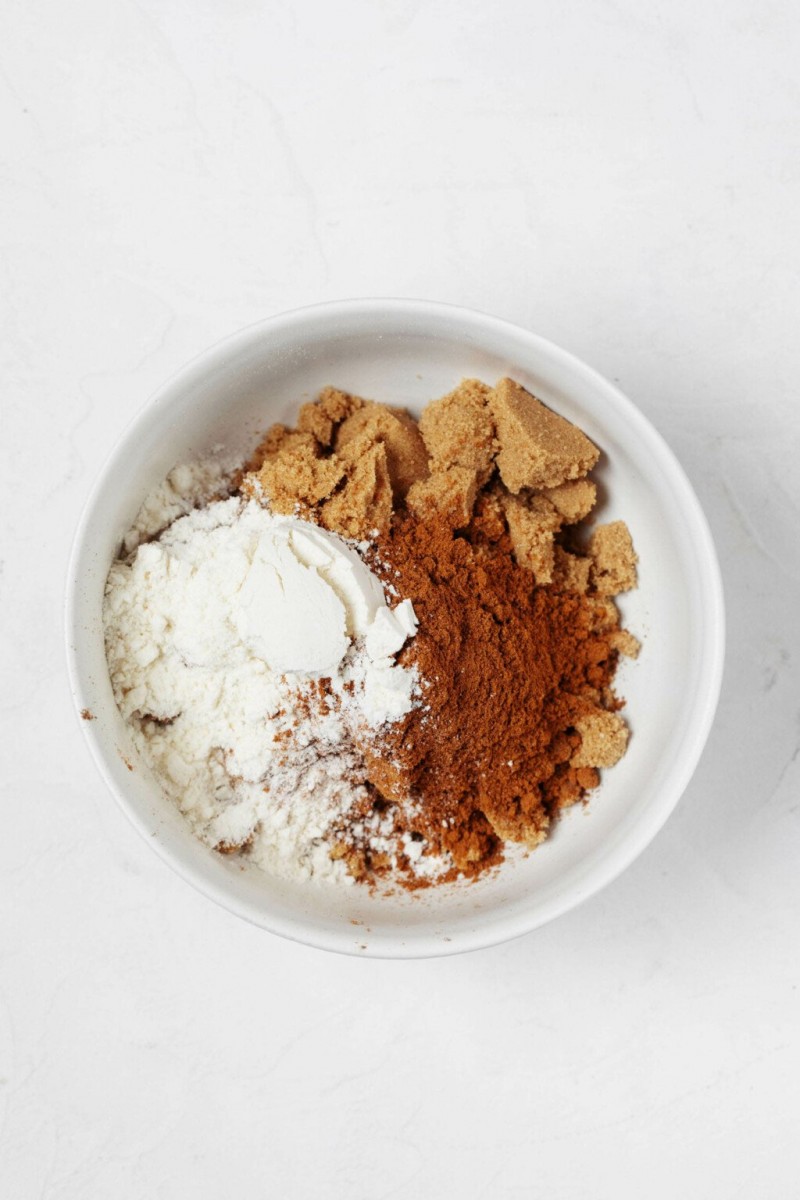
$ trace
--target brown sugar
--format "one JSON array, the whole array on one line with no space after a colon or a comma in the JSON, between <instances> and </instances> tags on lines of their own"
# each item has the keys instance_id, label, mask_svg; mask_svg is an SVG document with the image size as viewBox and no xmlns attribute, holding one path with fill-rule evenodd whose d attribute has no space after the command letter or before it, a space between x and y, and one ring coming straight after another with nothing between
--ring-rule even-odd
<instances>
[{"instance_id":1,"label":"brown sugar","mask_svg":"<svg viewBox=\"0 0 800 1200\"><path fill-rule=\"evenodd\" d=\"M533 572L539 584L558 582L563 589L584 592L588 589L591 560L577 557L556 544L555 537L564 525L579 522L591 511L596 497L596 488L590 481L581 479L539 492L524 489L514 496L502 484L496 491L505 516L514 554L518 563Z\"/></svg>"},{"instance_id":2,"label":"brown sugar","mask_svg":"<svg viewBox=\"0 0 800 1200\"><path fill-rule=\"evenodd\" d=\"M241 489L248 495L257 495L260 489L273 511L284 514L315 506L331 494L346 474L344 464L335 457L322 457L318 443L310 432L287 432L281 427L273 427L264 442L265 454L263 463L258 471L245 476Z\"/></svg>"},{"instance_id":3,"label":"brown sugar","mask_svg":"<svg viewBox=\"0 0 800 1200\"><path fill-rule=\"evenodd\" d=\"M555 488L568 481L584 476L597 462L600 452L579 429L551 410L511 379L503 378L490 393L489 404L494 417L500 449L496 459L502 480L510 492L516 493L523 489Z\"/></svg>"},{"instance_id":4,"label":"brown sugar","mask_svg":"<svg viewBox=\"0 0 800 1200\"><path fill-rule=\"evenodd\" d=\"M634 659L638 658L641 648L641 643L630 631L620 628L611 632L609 636L609 642L621 655Z\"/></svg>"},{"instance_id":5,"label":"brown sugar","mask_svg":"<svg viewBox=\"0 0 800 1200\"><path fill-rule=\"evenodd\" d=\"M329 418L334 425L338 425L363 406L366 402L361 398L348 392L330 386L322 389L316 405L325 416Z\"/></svg>"},{"instance_id":6,"label":"brown sugar","mask_svg":"<svg viewBox=\"0 0 800 1200\"><path fill-rule=\"evenodd\" d=\"M612 596L634 588L637 582L636 564L638 559L634 549L630 533L624 522L617 521L596 528L589 542L588 551L592 561L592 584L599 595Z\"/></svg>"},{"instance_id":7,"label":"brown sugar","mask_svg":"<svg viewBox=\"0 0 800 1200\"><path fill-rule=\"evenodd\" d=\"M556 488L545 489L542 494L554 507L566 523L573 524L583 520L591 511L596 501L596 485L588 479L577 479L566 483Z\"/></svg>"},{"instance_id":8,"label":"brown sugar","mask_svg":"<svg viewBox=\"0 0 800 1200\"><path fill-rule=\"evenodd\" d=\"M360 540L387 528L396 502L400 502L412 484L428 476L427 453L416 423L405 411L380 405L336 388L324 388L317 401L306 403L300 409L297 430L275 424L268 432L245 467L240 485L245 495L266 500L275 512L288 514L299 512L338 534Z\"/></svg>"},{"instance_id":9,"label":"brown sugar","mask_svg":"<svg viewBox=\"0 0 800 1200\"><path fill-rule=\"evenodd\" d=\"M571 591L583 594L589 590L590 582L591 560L565 551L561 546L555 544L554 549L553 576L551 582L560 591Z\"/></svg>"},{"instance_id":10,"label":"brown sugar","mask_svg":"<svg viewBox=\"0 0 800 1200\"><path fill-rule=\"evenodd\" d=\"M439 515L452 528L462 528L469 524L478 490L478 475L475 469L453 464L445 469L436 471L427 478L412 485L406 499L408 509L423 520Z\"/></svg>"},{"instance_id":11,"label":"brown sugar","mask_svg":"<svg viewBox=\"0 0 800 1200\"><path fill-rule=\"evenodd\" d=\"M428 455L417 424L406 412L368 401L347 417L339 427L335 442L336 453L341 454L346 447L357 439L362 442L365 438L372 444L380 443L385 447L387 463L395 500L402 500L413 483L428 477Z\"/></svg>"},{"instance_id":12,"label":"brown sugar","mask_svg":"<svg viewBox=\"0 0 800 1200\"><path fill-rule=\"evenodd\" d=\"M301 406L298 414L297 425L298 431L309 433L313 436L321 447L326 448L331 446L334 428L334 421L324 410L320 403L309 402Z\"/></svg>"},{"instance_id":13,"label":"brown sugar","mask_svg":"<svg viewBox=\"0 0 800 1200\"><path fill-rule=\"evenodd\" d=\"M616 764L625 752L629 735L627 726L619 714L603 710L598 710L578 717L575 721L575 728L581 738L581 745L570 761L573 767L610 767Z\"/></svg>"},{"instance_id":14,"label":"brown sugar","mask_svg":"<svg viewBox=\"0 0 800 1200\"><path fill-rule=\"evenodd\" d=\"M554 534L561 528L562 518L550 501L543 495L514 496L505 491L501 500L508 525L510 539L516 561L534 574L537 583L546 584L552 581L555 564Z\"/></svg>"},{"instance_id":15,"label":"brown sugar","mask_svg":"<svg viewBox=\"0 0 800 1200\"><path fill-rule=\"evenodd\" d=\"M424 410L420 418L419 427L430 458L432 471L441 470L454 465L468 468L476 472L480 484L485 483L491 474L497 449L494 420L488 403L491 390L486 384L474 379L465 379L457 388L443 397L430 403Z\"/></svg>"},{"instance_id":16,"label":"brown sugar","mask_svg":"<svg viewBox=\"0 0 800 1200\"><path fill-rule=\"evenodd\" d=\"M280 451L282 447L288 447L293 441L302 444L308 444L308 438L304 435L297 437L297 431L290 430L285 424L275 423L267 432L254 453L254 457L257 461L257 465L252 469L257 469L266 461L275 457Z\"/></svg>"},{"instance_id":17,"label":"brown sugar","mask_svg":"<svg viewBox=\"0 0 800 1200\"><path fill-rule=\"evenodd\" d=\"M281 445L291 432L287 426L277 422L271 426L237 474L236 483L239 487L249 474L253 476L259 472L265 461L275 456ZM251 479L248 483L247 490L249 495L255 481Z\"/></svg>"},{"instance_id":18,"label":"brown sugar","mask_svg":"<svg viewBox=\"0 0 800 1200\"><path fill-rule=\"evenodd\" d=\"M388 528L393 510L393 493L385 445L376 443L356 457L349 467L346 483L339 492L323 503L319 511L319 521L325 528L357 540L372 537L375 531L382 532Z\"/></svg>"}]
</instances>

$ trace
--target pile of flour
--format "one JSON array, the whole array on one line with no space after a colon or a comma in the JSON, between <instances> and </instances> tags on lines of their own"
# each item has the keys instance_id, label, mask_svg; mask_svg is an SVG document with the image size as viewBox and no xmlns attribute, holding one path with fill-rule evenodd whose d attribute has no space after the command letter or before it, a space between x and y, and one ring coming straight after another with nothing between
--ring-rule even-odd
<instances>
[{"instance_id":1,"label":"pile of flour","mask_svg":"<svg viewBox=\"0 0 800 1200\"><path fill-rule=\"evenodd\" d=\"M257 502L234 497L195 508L167 524L182 501L170 495L164 530L156 540L141 541L148 528L160 528L165 514L153 500L127 544L132 552L111 566L104 603L106 650L115 698L139 751L200 837L210 845L225 850L242 848L267 871L294 878L350 880L343 863L331 861L328 831L365 797L353 735L358 730L375 731L405 715L417 700L417 673L396 664L395 656L418 626L410 600L389 607L380 584L352 545L306 521L274 515ZM375 837L391 834L376 819Z\"/></svg>"}]
</instances>

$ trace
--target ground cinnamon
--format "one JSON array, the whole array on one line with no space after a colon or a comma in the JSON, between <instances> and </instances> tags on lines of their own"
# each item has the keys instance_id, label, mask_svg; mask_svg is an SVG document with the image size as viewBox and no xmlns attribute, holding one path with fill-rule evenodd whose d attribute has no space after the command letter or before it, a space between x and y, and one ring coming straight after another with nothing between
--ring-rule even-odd
<instances>
[{"instance_id":1,"label":"ground cinnamon","mask_svg":"<svg viewBox=\"0 0 800 1200\"><path fill-rule=\"evenodd\" d=\"M570 764L583 741L576 727L582 719L618 707L608 691L619 657L597 604L588 596L536 585L533 574L515 562L507 535L487 547L455 533L441 520L422 521L400 513L381 547L379 568L385 580L411 599L420 621L419 632L401 657L405 664L416 664L426 684L422 704L386 733L379 752L367 755L370 779L384 797L402 803L407 797L424 796L424 804L406 806L409 832L424 839L434 852L449 852L458 871L472 875L500 857L504 839L532 846L543 840L555 815L599 782L595 767Z\"/></svg>"}]
</instances>

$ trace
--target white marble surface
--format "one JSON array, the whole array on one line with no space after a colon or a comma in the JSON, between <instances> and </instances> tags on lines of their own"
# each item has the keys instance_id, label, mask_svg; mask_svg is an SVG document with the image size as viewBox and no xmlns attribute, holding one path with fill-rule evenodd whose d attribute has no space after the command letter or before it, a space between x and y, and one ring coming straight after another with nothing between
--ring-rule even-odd
<instances>
[{"instance_id":1,"label":"white marble surface","mask_svg":"<svg viewBox=\"0 0 800 1200\"><path fill-rule=\"evenodd\" d=\"M407 0L271 3L248 0L4 0L0 60L1 539L2 833L0 840L0 1196L60 1200L242 1196L575 1198L785 1197L795 1193L798 1170L800 814L799 456L800 13L791 0L582 0L573 4ZM63 585L70 539L91 480L122 426L166 375L215 339L263 315L327 298L384 294L447 299L498 313L554 339L619 381L675 447L706 506L723 562L731 630L721 711L700 769L672 821L635 866L591 903L527 939L465 958L408 964L346 960L284 943L227 915L180 882L127 827L96 776L68 701L62 640Z\"/></svg>"}]
</instances>

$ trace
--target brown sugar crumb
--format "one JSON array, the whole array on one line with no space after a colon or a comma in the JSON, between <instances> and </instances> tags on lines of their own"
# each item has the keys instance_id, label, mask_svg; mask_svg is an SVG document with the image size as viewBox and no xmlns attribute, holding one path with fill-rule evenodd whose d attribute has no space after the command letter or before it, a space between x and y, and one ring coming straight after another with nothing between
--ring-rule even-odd
<instances>
[{"instance_id":1,"label":"brown sugar crumb","mask_svg":"<svg viewBox=\"0 0 800 1200\"><path fill-rule=\"evenodd\" d=\"M310 433L322 447L330 447L333 437L334 421L323 409L319 403L309 402L301 407L298 414L297 425L298 431Z\"/></svg>"},{"instance_id":2,"label":"brown sugar crumb","mask_svg":"<svg viewBox=\"0 0 800 1200\"><path fill-rule=\"evenodd\" d=\"M465 379L455 390L428 405L420 418L419 426L434 472L456 465L474 470L481 485L487 481L492 471L497 448L494 421L488 402L492 389L478 380Z\"/></svg>"},{"instance_id":3,"label":"brown sugar crumb","mask_svg":"<svg viewBox=\"0 0 800 1200\"><path fill-rule=\"evenodd\" d=\"M503 840L523 844L529 849L533 849L545 840L550 830L551 820L542 803L542 795L538 789L514 797L510 804L506 798L498 803L493 799L487 799L483 801L487 819L495 834Z\"/></svg>"},{"instance_id":4,"label":"brown sugar crumb","mask_svg":"<svg viewBox=\"0 0 800 1200\"><path fill-rule=\"evenodd\" d=\"M426 479L416 482L409 491L407 498L407 508L421 519L428 519L438 515L452 528L462 528L469 524L478 489L478 477L475 470L465 466L454 465L442 470L436 471Z\"/></svg>"},{"instance_id":5,"label":"brown sugar crumb","mask_svg":"<svg viewBox=\"0 0 800 1200\"><path fill-rule=\"evenodd\" d=\"M95 715L87 708L81 709L81 718L85 721L91 721L96 719Z\"/></svg>"},{"instance_id":6,"label":"brown sugar crumb","mask_svg":"<svg viewBox=\"0 0 800 1200\"><path fill-rule=\"evenodd\" d=\"M596 488L594 483L587 479L579 479L562 484L560 487L543 490L543 494L560 515L565 523L574 524L582 520L591 512L596 500Z\"/></svg>"},{"instance_id":7,"label":"brown sugar crumb","mask_svg":"<svg viewBox=\"0 0 800 1200\"><path fill-rule=\"evenodd\" d=\"M366 403L362 398L333 387L324 387L321 392L317 404L321 412L335 425L340 424Z\"/></svg>"},{"instance_id":8,"label":"brown sugar crumb","mask_svg":"<svg viewBox=\"0 0 800 1200\"><path fill-rule=\"evenodd\" d=\"M637 638L627 630L619 628L611 633L609 640L613 648L617 650L619 654L634 659L638 658L641 648L641 644Z\"/></svg>"},{"instance_id":9,"label":"brown sugar crumb","mask_svg":"<svg viewBox=\"0 0 800 1200\"><path fill-rule=\"evenodd\" d=\"M617 521L597 527L589 542L588 552L593 561L592 572L592 583L598 594L604 596L613 596L636 587L637 580L636 565L638 558L634 550L630 533L624 522Z\"/></svg>"},{"instance_id":10,"label":"brown sugar crumb","mask_svg":"<svg viewBox=\"0 0 800 1200\"><path fill-rule=\"evenodd\" d=\"M349 470L346 483L342 490L323 503L319 511L319 521L322 526L341 535L358 540L371 537L374 531L384 532L390 524L393 507L393 496L385 446L377 442L359 456Z\"/></svg>"},{"instance_id":11,"label":"brown sugar crumb","mask_svg":"<svg viewBox=\"0 0 800 1200\"><path fill-rule=\"evenodd\" d=\"M335 449L340 454L352 441L367 439L371 444L383 443L394 496L396 500L402 500L412 485L428 476L428 455L417 424L406 412L367 401L341 423L336 436Z\"/></svg>"},{"instance_id":12,"label":"brown sugar crumb","mask_svg":"<svg viewBox=\"0 0 800 1200\"><path fill-rule=\"evenodd\" d=\"M282 514L290 514L296 510L314 506L331 493L345 475L344 465L334 457L321 458L318 442L309 432L276 432L281 427L273 427L262 445L266 447L265 459L259 470L246 475L242 483L242 492L258 499L260 492L267 500L272 510Z\"/></svg>"},{"instance_id":13,"label":"brown sugar crumb","mask_svg":"<svg viewBox=\"0 0 800 1200\"><path fill-rule=\"evenodd\" d=\"M510 538L516 561L534 574L537 583L544 584L550 583L553 577L555 562L554 534L558 531L562 523L561 517L554 507L544 496L534 495L520 497L505 493L501 500L508 524Z\"/></svg>"},{"instance_id":14,"label":"brown sugar crumb","mask_svg":"<svg viewBox=\"0 0 800 1200\"><path fill-rule=\"evenodd\" d=\"M552 583L558 590L574 592L584 594L589 590L590 582L591 560L568 552L561 546L555 544Z\"/></svg>"},{"instance_id":15,"label":"brown sugar crumb","mask_svg":"<svg viewBox=\"0 0 800 1200\"><path fill-rule=\"evenodd\" d=\"M234 842L222 841L215 844L213 848L217 852L225 856L230 856L238 854L247 849L252 844L255 834L251 833L240 842Z\"/></svg>"},{"instance_id":16,"label":"brown sugar crumb","mask_svg":"<svg viewBox=\"0 0 800 1200\"><path fill-rule=\"evenodd\" d=\"M575 722L575 727L581 738L581 746L572 759L572 766L577 767L610 767L616 764L626 751L629 734L627 725L618 714L601 710L578 717Z\"/></svg>"},{"instance_id":17,"label":"brown sugar crumb","mask_svg":"<svg viewBox=\"0 0 800 1200\"><path fill-rule=\"evenodd\" d=\"M266 460L274 457L290 432L289 428L280 422L272 425L239 471L237 483L239 487L245 478L258 472Z\"/></svg>"},{"instance_id":18,"label":"brown sugar crumb","mask_svg":"<svg viewBox=\"0 0 800 1200\"><path fill-rule=\"evenodd\" d=\"M489 402L495 421L500 449L496 459L501 478L510 492L516 493L523 489L556 488L567 481L584 476L597 462L600 452L579 429L551 410L511 379L503 378L491 392Z\"/></svg>"},{"instance_id":19,"label":"brown sugar crumb","mask_svg":"<svg viewBox=\"0 0 800 1200\"><path fill-rule=\"evenodd\" d=\"M406 412L372 402L336 388L324 388L318 400L301 406L296 430L275 424L268 432L245 467L237 484L244 495L267 502L273 511L284 514L298 513L341 535L357 539L367 538L388 526L395 503L401 501L412 484L428 476L427 453L416 423Z\"/></svg>"}]
</instances>

